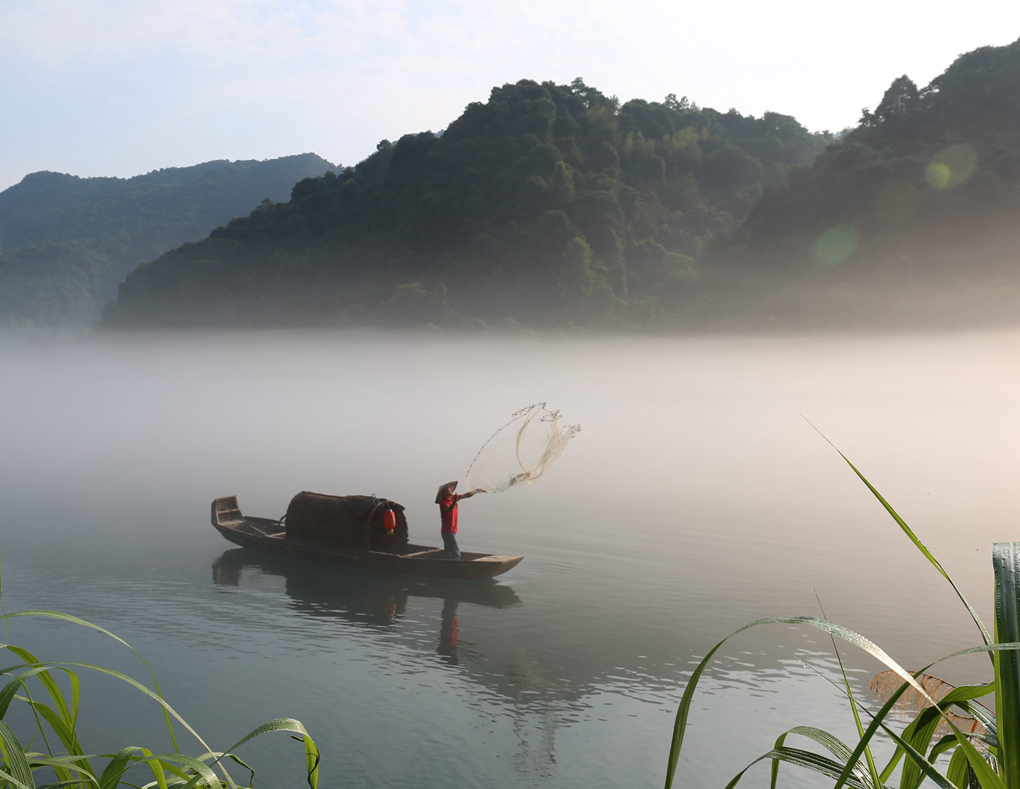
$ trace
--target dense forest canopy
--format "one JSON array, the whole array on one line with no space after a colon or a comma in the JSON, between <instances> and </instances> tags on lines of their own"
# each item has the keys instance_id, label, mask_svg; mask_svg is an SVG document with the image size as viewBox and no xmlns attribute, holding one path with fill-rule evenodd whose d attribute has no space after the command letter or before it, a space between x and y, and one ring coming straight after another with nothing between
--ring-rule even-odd
<instances>
[{"instance_id":1,"label":"dense forest canopy","mask_svg":"<svg viewBox=\"0 0 1020 789\"><path fill-rule=\"evenodd\" d=\"M250 210L266 198L285 199L296 180L335 169L332 164L312 153L266 161L213 161L190 167L165 169L130 178L84 178L51 172L35 172L0 194L0 325L88 325L95 320L104 304L115 295L117 285L130 270L183 243L203 239L212 229Z\"/></svg>"},{"instance_id":2,"label":"dense forest canopy","mask_svg":"<svg viewBox=\"0 0 1020 789\"><path fill-rule=\"evenodd\" d=\"M1017 309L1020 232L1020 41L1004 47L985 47L963 55L929 85L920 89L905 75L894 80L874 110L864 110L859 125L821 153L810 166L790 168L785 182L769 186L739 231L714 249L705 268L759 290L755 299L762 310L780 314L793 309L791 298L812 311L848 309L847 321L865 320L864 302L905 314L926 310L956 311L956 319L970 320L991 312L998 319L1008 319ZM769 281L781 283L786 301L766 305Z\"/></svg>"},{"instance_id":3,"label":"dense forest canopy","mask_svg":"<svg viewBox=\"0 0 1020 789\"><path fill-rule=\"evenodd\" d=\"M376 152L355 167L296 183L287 203L266 202L250 214L214 231L207 240L176 249L130 274L101 322L107 326L298 325L508 326L643 325L677 309L694 290L697 265L709 243L734 231L754 206L765 187L782 183L790 166L810 163L832 136L810 133L791 117L772 112L756 118L701 107L671 95L660 103L637 99L622 103L577 79L569 86L525 80L493 89L486 103L473 103L441 133L423 132L380 143Z\"/></svg>"}]
</instances>

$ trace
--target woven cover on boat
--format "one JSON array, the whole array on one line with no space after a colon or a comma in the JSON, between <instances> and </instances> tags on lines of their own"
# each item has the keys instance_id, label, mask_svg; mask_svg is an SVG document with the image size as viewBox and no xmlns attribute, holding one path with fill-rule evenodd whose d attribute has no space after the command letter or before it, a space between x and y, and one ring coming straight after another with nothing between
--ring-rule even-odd
<instances>
[{"instance_id":1,"label":"woven cover on boat","mask_svg":"<svg viewBox=\"0 0 1020 789\"><path fill-rule=\"evenodd\" d=\"M379 540L398 545L408 543L408 528L403 506L391 501L370 496L332 496L302 491L292 499L286 513L285 526L288 539L324 542L358 548L368 548L370 539L374 546ZM395 515L396 524L392 535L387 534L384 524L384 513L385 509L392 509Z\"/></svg>"}]
</instances>

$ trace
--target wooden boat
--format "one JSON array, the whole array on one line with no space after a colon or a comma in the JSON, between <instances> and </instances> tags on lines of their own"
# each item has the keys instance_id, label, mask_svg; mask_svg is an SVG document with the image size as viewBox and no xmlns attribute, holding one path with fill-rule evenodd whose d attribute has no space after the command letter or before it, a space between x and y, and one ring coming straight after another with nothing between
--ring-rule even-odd
<instances>
[{"instance_id":1,"label":"wooden boat","mask_svg":"<svg viewBox=\"0 0 1020 789\"><path fill-rule=\"evenodd\" d=\"M491 578L506 572L518 564L524 557L463 552L459 561L445 558L441 549L409 543L407 525L403 507L395 502L370 496L330 496L302 491L293 498L284 517L278 520L242 515L236 496L216 498L211 505L211 524L228 540L243 547L389 572L456 579L475 580ZM393 529L387 529L387 511L394 515L388 519Z\"/></svg>"}]
</instances>

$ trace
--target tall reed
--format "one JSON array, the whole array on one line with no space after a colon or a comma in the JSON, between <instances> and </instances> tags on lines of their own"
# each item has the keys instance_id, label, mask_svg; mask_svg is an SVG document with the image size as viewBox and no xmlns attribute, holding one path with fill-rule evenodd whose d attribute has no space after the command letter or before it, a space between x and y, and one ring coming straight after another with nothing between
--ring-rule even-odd
<instances>
[{"instance_id":1,"label":"tall reed","mask_svg":"<svg viewBox=\"0 0 1020 789\"><path fill-rule=\"evenodd\" d=\"M983 644L947 655L916 672L907 671L870 640L849 629L822 618L804 616L764 618L744 626L714 646L694 670L678 707L667 765L665 787L670 789L679 777L688 786L698 785L695 775L677 775L681 750L698 682L717 651L735 634L759 625L777 623L809 626L854 645L879 659L900 682L878 711L871 712L855 697L843 671L843 683L857 727L858 741L851 746L822 729L800 725L780 734L773 747L741 770L726 787L734 787L754 764L768 760L771 767L771 787L777 787L781 762L795 765L831 779L836 789L846 786L856 789L916 789L925 778L942 789L1020 789L1020 562L1020 543L996 543L993 547L993 570L996 583L994 639L950 576L888 502L843 454L839 453L907 536L954 590L978 629ZM992 674L990 682L947 689L935 684L927 673L936 663L976 651L990 654ZM892 728L890 715L908 689L927 704L900 732ZM895 752L883 768L878 768L871 751L871 742L880 729L895 743ZM803 737L827 751L828 755L786 745L789 736ZM975 700L995 693L995 714ZM961 731L961 719L977 721ZM935 698L928 689L936 686L941 689ZM941 756L948 756L948 763L937 762ZM898 783L892 778L900 766Z\"/></svg>"},{"instance_id":2,"label":"tall reed","mask_svg":"<svg viewBox=\"0 0 1020 789\"><path fill-rule=\"evenodd\" d=\"M15 661L0 668L4 683L0 690L0 789L49 789L57 787L76 787L80 789L114 789L119 786L154 787L161 789L238 789L239 785L227 769L228 760L245 770L247 786L253 782L255 773L234 751L252 739L272 732L289 732L304 745L307 784L313 789L317 789L320 754L314 742L300 722L289 718L274 719L254 729L225 751L214 751L163 697L151 668L127 642L105 629L72 615L53 611L33 610L1 614L8 642L0 645ZM174 752L155 752L143 746L129 745L114 753L86 755L79 726L80 690L79 673L85 671L105 675L119 680L162 709ZM11 643L9 623L20 616L58 620L105 634L134 653L149 672L152 688L123 673L87 663L40 660L29 650ZM178 746L175 724L194 738L201 752L196 756L184 755ZM20 733L10 724L16 704L27 706L32 724Z\"/></svg>"}]
</instances>

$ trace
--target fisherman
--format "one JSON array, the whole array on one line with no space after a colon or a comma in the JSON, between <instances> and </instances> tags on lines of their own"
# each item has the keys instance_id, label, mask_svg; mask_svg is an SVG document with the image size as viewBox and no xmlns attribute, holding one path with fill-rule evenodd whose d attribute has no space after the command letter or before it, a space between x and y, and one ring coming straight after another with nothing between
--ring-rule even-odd
<instances>
[{"instance_id":1,"label":"fisherman","mask_svg":"<svg viewBox=\"0 0 1020 789\"><path fill-rule=\"evenodd\" d=\"M462 495L454 494L458 481L452 481L441 486L437 491L436 502L440 507L442 526L441 530L444 546L444 558L456 560L460 559L460 553L455 536L458 530L458 501L472 497L477 493L485 493L485 489L476 489Z\"/></svg>"}]
</instances>

